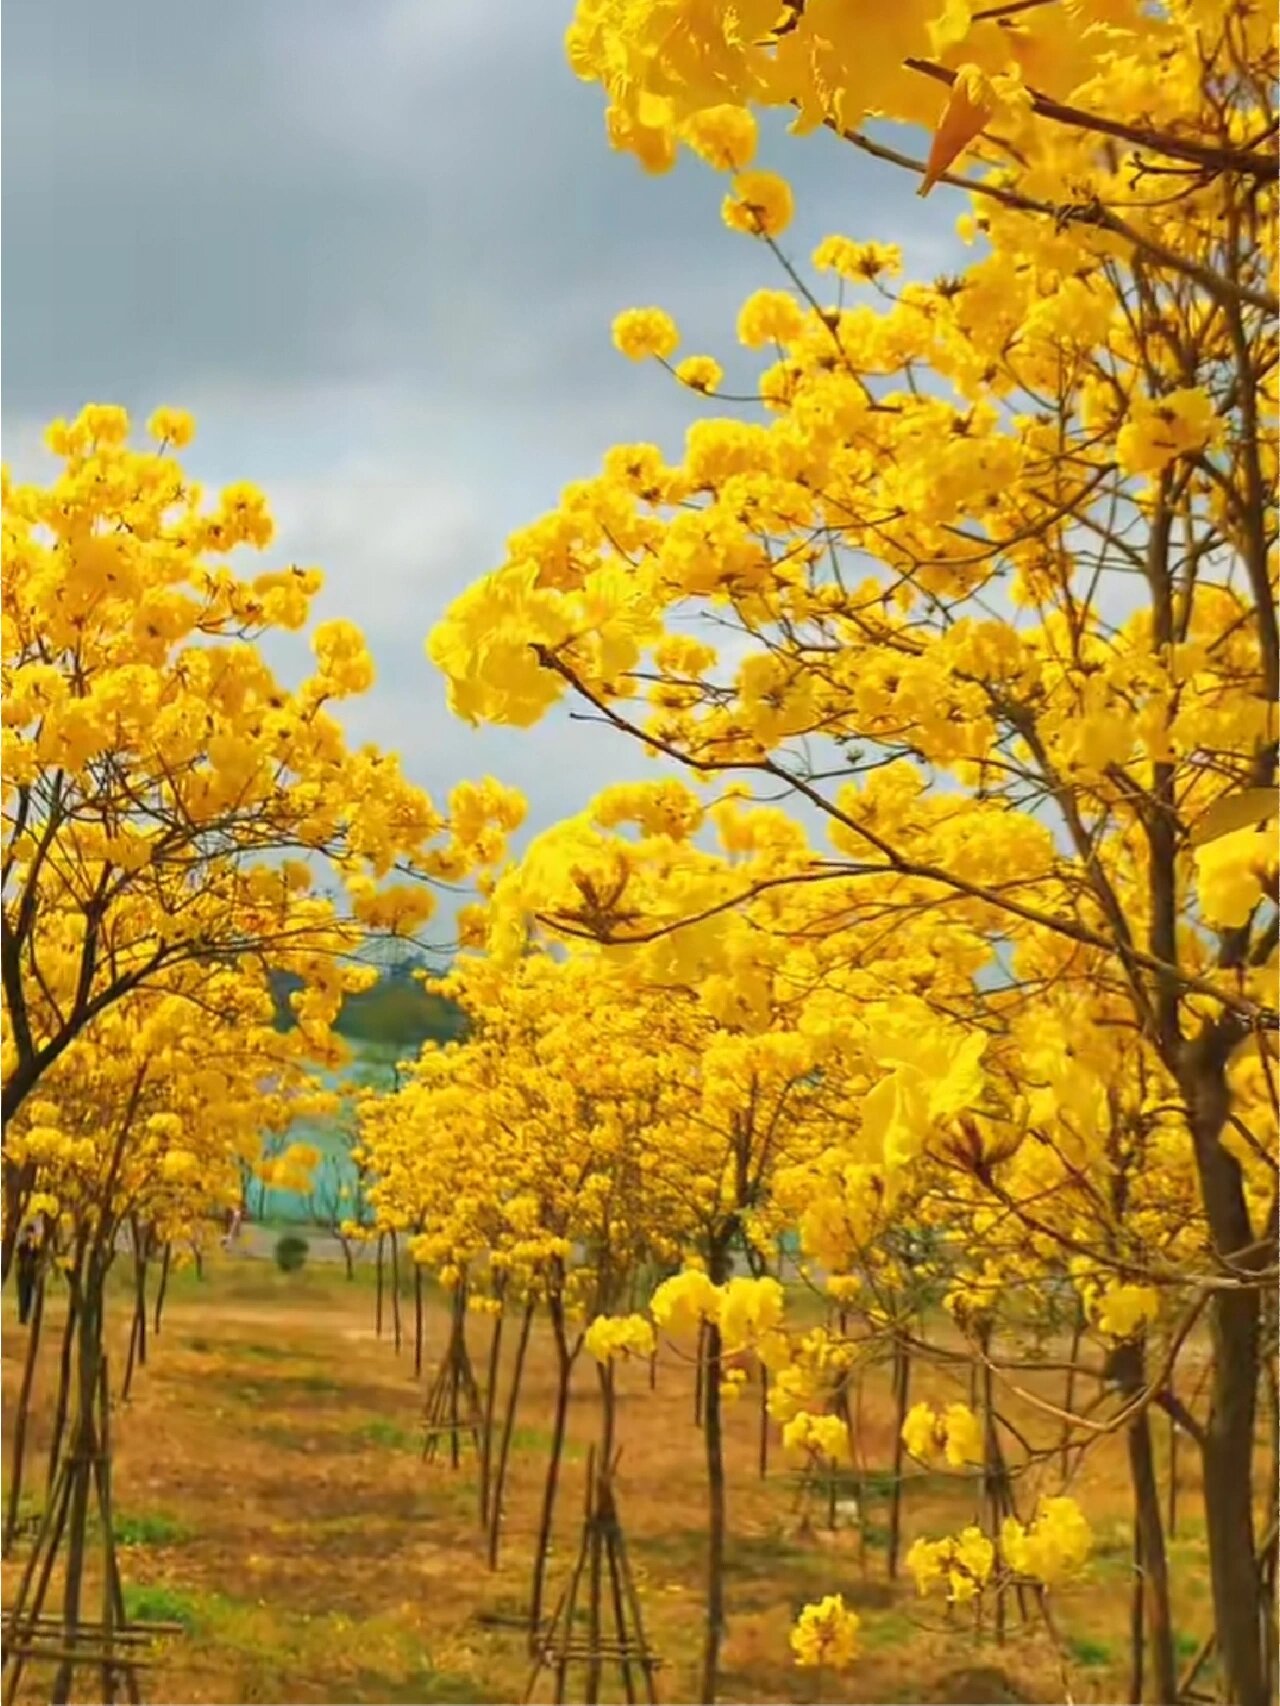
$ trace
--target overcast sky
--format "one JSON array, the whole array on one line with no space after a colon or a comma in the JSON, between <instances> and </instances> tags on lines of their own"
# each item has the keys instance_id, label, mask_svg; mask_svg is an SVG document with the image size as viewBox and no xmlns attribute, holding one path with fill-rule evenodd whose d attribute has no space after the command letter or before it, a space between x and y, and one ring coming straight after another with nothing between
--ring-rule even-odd
<instances>
[{"instance_id":1,"label":"overcast sky","mask_svg":"<svg viewBox=\"0 0 1280 1706\"><path fill-rule=\"evenodd\" d=\"M344 715L352 735L400 749L410 774L439 793L460 776L494 773L526 790L535 830L576 809L606 780L653 773L629 744L561 716L530 732L473 731L451 720L422 640L454 594L501 560L506 534L553 505L566 482L592 474L612 441L654 441L673 453L696 405L656 368L628 365L610 346L610 321L621 307L658 302L679 319L685 348L731 358L735 310L752 288L783 283L763 249L720 223L724 181L691 156L657 179L606 145L599 89L576 82L563 56L571 0L4 0L3 17L3 417L5 457L22 477L38 472L41 425L90 401L122 402L141 419L160 402L191 409L199 428L185 465L208 486L249 478L268 492L280 529L266 563L317 563L328 575L319 614L350 616L364 628L380 670L376 689ZM911 273L931 277L954 263L955 194L917 200L912 181L822 136L798 140L768 127L758 163L785 171L797 192L798 216L787 246L800 259L829 231L901 241Z\"/></svg>"}]
</instances>

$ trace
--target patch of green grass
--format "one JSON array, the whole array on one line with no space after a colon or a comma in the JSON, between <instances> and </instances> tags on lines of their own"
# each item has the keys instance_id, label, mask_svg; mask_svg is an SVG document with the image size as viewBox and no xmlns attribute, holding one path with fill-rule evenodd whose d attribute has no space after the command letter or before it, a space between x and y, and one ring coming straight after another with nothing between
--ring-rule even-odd
<instances>
[{"instance_id":1,"label":"patch of green grass","mask_svg":"<svg viewBox=\"0 0 1280 1706\"><path fill-rule=\"evenodd\" d=\"M1068 1645L1072 1659L1078 1664L1087 1668L1104 1668L1112 1662L1113 1656L1111 1644L1104 1640L1087 1636L1071 1636L1068 1641Z\"/></svg>"},{"instance_id":2,"label":"patch of green grass","mask_svg":"<svg viewBox=\"0 0 1280 1706\"><path fill-rule=\"evenodd\" d=\"M904 1647L916 1637L917 1631L910 1619L901 1612L891 1611L884 1614L864 1617L862 1621L861 1641L868 1650L878 1650L895 1646Z\"/></svg>"},{"instance_id":3,"label":"patch of green grass","mask_svg":"<svg viewBox=\"0 0 1280 1706\"><path fill-rule=\"evenodd\" d=\"M342 1394L345 1388L329 1376L314 1372L306 1372L298 1374L264 1374L252 1379L243 1379L228 1383L226 1390L234 1400L255 1405L266 1403L286 1404L291 1401L300 1402L303 1398L334 1397Z\"/></svg>"},{"instance_id":4,"label":"patch of green grass","mask_svg":"<svg viewBox=\"0 0 1280 1706\"><path fill-rule=\"evenodd\" d=\"M256 1360L272 1362L282 1362L290 1360L296 1353L287 1345L242 1341L234 1341L228 1348L233 1350L236 1354Z\"/></svg>"},{"instance_id":5,"label":"patch of green grass","mask_svg":"<svg viewBox=\"0 0 1280 1706\"><path fill-rule=\"evenodd\" d=\"M389 1706L462 1706L477 1699L477 1681L459 1673L421 1668L399 1679L364 1671L358 1672L351 1682L327 1697L335 1703L345 1703L354 1697L385 1702Z\"/></svg>"},{"instance_id":6,"label":"patch of green grass","mask_svg":"<svg viewBox=\"0 0 1280 1706\"><path fill-rule=\"evenodd\" d=\"M726 1572L732 1576L775 1576L785 1569L806 1569L815 1559L815 1551L794 1544L780 1535L769 1534L758 1536L737 1536L726 1544ZM822 1562L829 1572L829 1560L823 1558ZM702 1543L705 1550L705 1535Z\"/></svg>"},{"instance_id":7,"label":"patch of green grass","mask_svg":"<svg viewBox=\"0 0 1280 1706\"><path fill-rule=\"evenodd\" d=\"M176 1545L193 1538L192 1530L177 1519L160 1512L118 1515L114 1520L115 1538L118 1545L127 1547Z\"/></svg>"},{"instance_id":8,"label":"patch of green grass","mask_svg":"<svg viewBox=\"0 0 1280 1706\"><path fill-rule=\"evenodd\" d=\"M380 1418L360 1425L354 1432L354 1437L367 1443L394 1450L420 1450L421 1436L415 1431L411 1431L394 1422Z\"/></svg>"},{"instance_id":9,"label":"patch of green grass","mask_svg":"<svg viewBox=\"0 0 1280 1706\"><path fill-rule=\"evenodd\" d=\"M284 1377L278 1383L315 1396L339 1396L344 1390L342 1384L325 1375L317 1373L304 1373L299 1375Z\"/></svg>"},{"instance_id":10,"label":"patch of green grass","mask_svg":"<svg viewBox=\"0 0 1280 1706\"><path fill-rule=\"evenodd\" d=\"M123 1588L126 1619L178 1623L189 1633L202 1625L202 1596L169 1587L128 1584Z\"/></svg>"},{"instance_id":11,"label":"patch of green grass","mask_svg":"<svg viewBox=\"0 0 1280 1706\"><path fill-rule=\"evenodd\" d=\"M511 1446L513 1452L549 1456L552 1440L551 1431L532 1427L516 1427L513 1431ZM562 1461L575 1462L584 1459L586 1449L583 1445L570 1439L564 1442Z\"/></svg>"},{"instance_id":12,"label":"patch of green grass","mask_svg":"<svg viewBox=\"0 0 1280 1706\"><path fill-rule=\"evenodd\" d=\"M903 1505L918 1497L927 1496L932 1500L943 1498L973 1500L976 1477L949 1472L925 1470L905 1467L902 1479ZM843 1471L837 1478L838 1497L860 1497L864 1500L881 1500L888 1504L892 1494L895 1477L891 1468L868 1469L860 1475L852 1471Z\"/></svg>"}]
</instances>

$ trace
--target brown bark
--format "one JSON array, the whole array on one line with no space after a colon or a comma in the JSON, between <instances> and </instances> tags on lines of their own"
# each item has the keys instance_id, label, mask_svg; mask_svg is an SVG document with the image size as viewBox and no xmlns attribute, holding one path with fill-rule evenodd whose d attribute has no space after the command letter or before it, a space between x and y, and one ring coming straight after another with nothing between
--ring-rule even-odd
<instances>
[{"instance_id":1,"label":"brown bark","mask_svg":"<svg viewBox=\"0 0 1280 1706\"><path fill-rule=\"evenodd\" d=\"M425 1305L423 1271L421 1265L415 1261L414 1268L414 1374L416 1379L421 1376L423 1364L425 1327Z\"/></svg>"},{"instance_id":2,"label":"brown bark","mask_svg":"<svg viewBox=\"0 0 1280 1706\"><path fill-rule=\"evenodd\" d=\"M892 1385L894 1400L894 1431L888 1541L887 1546L887 1568L890 1581L897 1579L901 1544L902 1489L905 1460L905 1446L901 1433L909 1406L910 1386L910 1360L905 1346L895 1339L892 1369Z\"/></svg>"},{"instance_id":3,"label":"brown bark","mask_svg":"<svg viewBox=\"0 0 1280 1706\"><path fill-rule=\"evenodd\" d=\"M724 1633L726 1612L724 1575L727 1505L721 1388L723 1373L723 1342L718 1323L706 1322L701 1343L706 1353L698 1358L703 1371L702 1418L708 1485L708 1527L706 1608L699 1697L704 1706L713 1706L718 1693L720 1649ZM720 1241L711 1243L707 1273L713 1285L723 1284L727 1268L727 1243Z\"/></svg>"},{"instance_id":4,"label":"brown bark","mask_svg":"<svg viewBox=\"0 0 1280 1706\"><path fill-rule=\"evenodd\" d=\"M487 1363L480 1446L479 1483L480 1528L487 1533L489 1525L493 1453L493 1439L497 1392L500 1372L501 1348L506 1311L501 1306L492 1326Z\"/></svg>"},{"instance_id":5,"label":"brown bark","mask_svg":"<svg viewBox=\"0 0 1280 1706\"><path fill-rule=\"evenodd\" d=\"M534 1559L529 1615L530 1646L535 1646L541 1631L548 1551L550 1546L566 1430L574 1355L569 1349L562 1298L554 1292L548 1302L557 1360L557 1385L549 1457L545 1480Z\"/></svg>"},{"instance_id":6,"label":"brown bark","mask_svg":"<svg viewBox=\"0 0 1280 1706\"><path fill-rule=\"evenodd\" d=\"M525 1306L514 1361L490 1501L487 1556L488 1568L497 1569L505 1486L526 1354L535 1310L535 1302L531 1299Z\"/></svg>"},{"instance_id":7,"label":"brown bark","mask_svg":"<svg viewBox=\"0 0 1280 1706\"><path fill-rule=\"evenodd\" d=\"M163 1251L160 1275L155 1304L153 1324L153 1332L157 1338L160 1334L163 1309L171 1266L172 1248L171 1242L166 1242Z\"/></svg>"},{"instance_id":8,"label":"brown bark","mask_svg":"<svg viewBox=\"0 0 1280 1706\"><path fill-rule=\"evenodd\" d=\"M1210 1405L1201 1443L1205 1507L1216 1634L1228 1695L1236 1706L1268 1706L1262 1654L1262 1594L1254 1536L1252 1464L1259 1374L1259 1299L1255 1289L1216 1289L1208 1305L1213 1352L1210 1379ZM1180 1078L1189 1113L1203 1204L1218 1256L1230 1259L1254 1244L1238 1161L1220 1144L1229 1108L1225 1069L1235 1033L1224 1024L1207 1029L1181 1052Z\"/></svg>"},{"instance_id":9,"label":"brown bark","mask_svg":"<svg viewBox=\"0 0 1280 1706\"><path fill-rule=\"evenodd\" d=\"M396 1356L400 1354L402 1343L402 1334L400 1298L400 1274L398 1254L398 1244L396 1232L392 1230L389 1236L391 1259L391 1291L394 1347Z\"/></svg>"},{"instance_id":10,"label":"brown bark","mask_svg":"<svg viewBox=\"0 0 1280 1706\"><path fill-rule=\"evenodd\" d=\"M17 1530L24 1462L26 1437L43 1314L46 1284L43 1264L38 1277L29 1326L23 1372L13 1426L9 1493L0 1556L7 1557L11 1551Z\"/></svg>"},{"instance_id":11,"label":"brown bark","mask_svg":"<svg viewBox=\"0 0 1280 1706\"><path fill-rule=\"evenodd\" d=\"M1145 1627L1145 1639L1150 1651L1154 1706L1177 1706L1178 1688L1167 1557L1155 1465L1149 1409L1144 1408L1128 1428L1128 1452L1135 1507L1135 1560L1138 1565L1141 1612L1139 1628ZM1140 1645L1135 1653L1136 1701L1142 1701L1142 1665Z\"/></svg>"}]
</instances>

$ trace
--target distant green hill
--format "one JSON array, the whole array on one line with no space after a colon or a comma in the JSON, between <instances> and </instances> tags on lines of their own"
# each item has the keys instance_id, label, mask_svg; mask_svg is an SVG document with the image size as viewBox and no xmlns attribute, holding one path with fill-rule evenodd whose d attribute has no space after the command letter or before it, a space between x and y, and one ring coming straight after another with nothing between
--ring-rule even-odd
<instances>
[{"instance_id":1,"label":"distant green hill","mask_svg":"<svg viewBox=\"0 0 1280 1706\"><path fill-rule=\"evenodd\" d=\"M465 1013L453 1003L427 991L413 974L420 962L408 955L381 969L378 981L369 991L347 997L334 1028L346 1039L412 1049L427 1041L446 1042L460 1038L468 1028ZM302 980L290 972L272 972L271 987L276 1007L275 1024L282 1030L291 1029L296 1022L288 998L303 987Z\"/></svg>"}]
</instances>

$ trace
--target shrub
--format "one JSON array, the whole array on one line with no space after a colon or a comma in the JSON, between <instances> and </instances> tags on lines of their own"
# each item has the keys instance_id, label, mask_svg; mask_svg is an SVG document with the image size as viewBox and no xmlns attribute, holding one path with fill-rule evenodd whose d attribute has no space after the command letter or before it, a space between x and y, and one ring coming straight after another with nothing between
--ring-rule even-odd
<instances>
[{"instance_id":1,"label":"shrub","mask_svg":"<svg viewBox=\"0 0 1280 1706\"><path fill-rule=\"evenodd\" d=\"M306 1260L309 1247L307 1238L293 1233L286 1233L279 1238L275 1247L275 1259L278 1267L284 1272L293 1272L301 1269Z\"/></svg>"}]
</instances>

